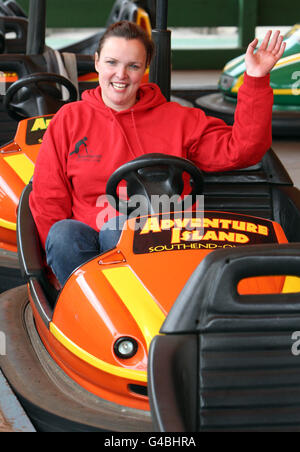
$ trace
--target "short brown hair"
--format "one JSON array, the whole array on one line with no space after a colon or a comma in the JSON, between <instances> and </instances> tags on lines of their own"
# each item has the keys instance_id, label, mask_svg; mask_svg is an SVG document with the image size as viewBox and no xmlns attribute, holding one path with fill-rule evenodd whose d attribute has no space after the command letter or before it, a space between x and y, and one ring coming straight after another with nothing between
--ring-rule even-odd
<instances>
[{"instance_id":1,"label":"short brown hair","mask_svg":"<svg viewBox=\"0 0 300 452\"><path fill-rule=\"evenodd\" d=\"M151 61L153 57L155 48L154 43L152 40L144 30L144 29L135 23L124 20L113 24L109 27L101 38L99 42L98 49L97 51L99 56L106 40L111 37L121 37L127 40L131 40L136 39L140 41L144 45L146 52L146 62L147 66L150 65Z\"/></svg>"}]
</instances>

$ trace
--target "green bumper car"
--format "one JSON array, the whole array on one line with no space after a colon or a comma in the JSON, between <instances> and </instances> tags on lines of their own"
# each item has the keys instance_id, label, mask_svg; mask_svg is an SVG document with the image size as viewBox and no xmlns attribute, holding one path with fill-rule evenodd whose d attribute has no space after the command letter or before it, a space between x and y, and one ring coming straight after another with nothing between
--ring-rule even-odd
<instances>
[{"instance_id":1,"label":"green bumper car","mask_svg":"<svg viewBox=\"0 0 300 452\"><path fill-rule=\"evenodd\" d=\"M274 94L273 119L273 136L300 136L300 23L295 25L285 36L286 46L286 50L283 56L276 65L271 72L271 84ZM238 91L243 82L245 67L245 54L230 61L224 68L219 80L218 89L220 90L216 93L196 99L196 104L208 114L214 116L224 119L228 124L232 124L236 105Z\"/></svg>"}]
</instances>

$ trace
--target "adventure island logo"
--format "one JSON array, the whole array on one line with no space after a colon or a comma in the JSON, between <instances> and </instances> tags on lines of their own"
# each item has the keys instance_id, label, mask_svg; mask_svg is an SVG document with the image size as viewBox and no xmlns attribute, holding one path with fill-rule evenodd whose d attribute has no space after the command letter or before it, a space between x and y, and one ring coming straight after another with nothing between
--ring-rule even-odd
<instances>
[{"instance_id":1,"label":"adventure island logo","mask_svg":"<svg viewBox=\"0 0 300 452\"><path fill-rule=\"evenodd\" d=\"M256 222L252 219L239 215L214 212L206 212L199 216L192 212L189 214L185 213L185 218L170 217L170 214L153 215L143 219L139 230L135 232L134 241L134 254L140 254L167 251L211 249L241 246L251 244L274 243L276 240L276 235L272 223L264 220L260 220Z\"/></svg>"},{"instance_id":2,"label":"adventure island logo","mask_svg":"<svg viewBox=\"0 0 300 452\"><path fill-rule=\"evenodd\" d=\"M39 117L28 120L27 124L26 137L26 144L29 145L34 145L41 144L43 139L44 134L46 131L53 117L53 115L49 116Z\"/></svg>"}]
</instances>

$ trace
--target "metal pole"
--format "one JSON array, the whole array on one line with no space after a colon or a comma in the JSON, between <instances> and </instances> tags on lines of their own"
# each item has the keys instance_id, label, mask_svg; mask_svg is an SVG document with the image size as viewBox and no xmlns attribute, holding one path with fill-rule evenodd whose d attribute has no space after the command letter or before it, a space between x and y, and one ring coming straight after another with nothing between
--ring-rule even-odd
<instances>
[{"instance_id":1,"label":"metal pole","mask_svg":"<svg viewBox=\"0 0 300 452\"><path fill-rule=\"evenodd\" d=\"M39 55L44 53L45 44L46 24L46 0L30 0L29 13L29 21L27 42L26 51L26 55Z\"/></svg>"},{"instance_id":2,"label":"metal pole","mask_svg":"<svg viewBox=\"0 0 300 452\"><path fill-rule=\"evenodd\" d=\"M157 0L156 5L156 27L152 32L152 38L155 44L156 50L155 55L151 64L150 68L149 81L157 84L168 101L170 100L171 84L171 31L167 30L168 14L168 0Z\"/></svg>"},{"instance_id":3,"label":"metal pole","mask_svg":"<svg viewBox=\"0 0 300 452\"><path fill-rule=\"evenodd\" d=\"M168 14L168 0L157 0L156 19L156 28L160 30L167 30Z\"/></svg>"}]
</instances>

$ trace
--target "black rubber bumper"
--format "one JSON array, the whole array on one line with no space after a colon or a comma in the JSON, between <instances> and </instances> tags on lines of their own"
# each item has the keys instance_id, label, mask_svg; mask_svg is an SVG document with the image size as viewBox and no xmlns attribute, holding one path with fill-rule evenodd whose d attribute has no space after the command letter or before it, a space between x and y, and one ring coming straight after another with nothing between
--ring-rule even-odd
<instances>
[{"instance_id":1,"label":"black rubber bumper","mask_svg":"<svg viewBox=\"0 0 300 452\"><path fill-rule=\"evenodd\" d=\"M232 125L234 120L234 116L236 104L225 100L223 96L220 92L210 94L201 96L195 100L195 106L202 109L207 115L217 117L224 120L227 124ZM282 137L300 137L300 111L291 112L283 111L274 111L272 119L272 130L273 136Z\"/></svg>"}]
</instances>

